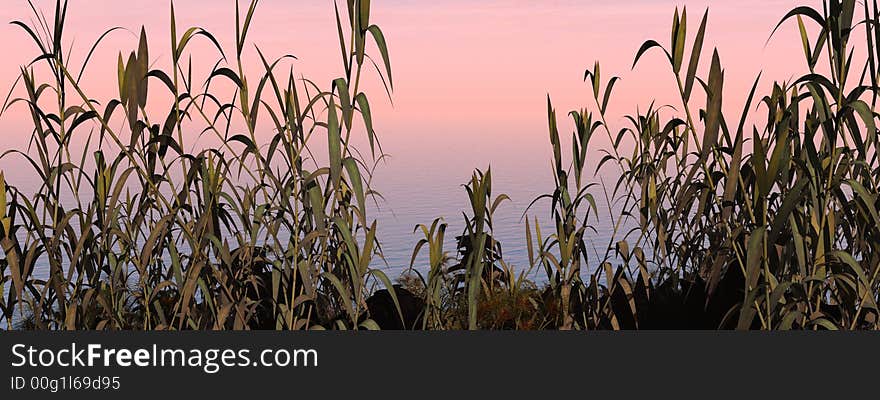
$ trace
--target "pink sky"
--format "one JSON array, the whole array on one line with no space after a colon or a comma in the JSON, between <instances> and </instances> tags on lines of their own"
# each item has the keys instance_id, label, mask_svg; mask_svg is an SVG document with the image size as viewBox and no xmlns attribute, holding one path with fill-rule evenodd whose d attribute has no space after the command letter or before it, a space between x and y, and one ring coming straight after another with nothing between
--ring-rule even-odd
<instances>
[{"instance_id":1,"label":"pink sky","mask_svg":"<svg viewBox=\"0 0 880 400\"><path fill-rule=\"evenodd\" d=\"M582 81L584 69L600 59L604 75L621 75L610 113L617 117L648 105L655 98L661 103L674 102L675 85L668 67L658 53L647 56L635 71L629 70L635 52L645 39L653 38L667 45L674 7L688 5L691 39L704 9L711 7L705 53L718 46L726 72L726 108L737 113L755 75L765 70L764 86L772 79L787 79L804 68L796 31L790 25L765 47L769 32L783 14L800 2L794 1L676 1L642 0L618 2L561 0L540 2L521 1L450 1L375 0L371 19L382 27L389 42L395 79L394 108L384 99L376 81L366 88L372 99L374 113L387 151L409 168L406 160L428 163L453 158L463 171L490 163L514 168L547 164L545 96L550 93L560 113L591 104L590 91ZM272 57L290 53L300 58L294 64L299 72L324 85L341 74L331 0L309 1L262 0L249 39ZM122 26L136 32L143 23L151 39L151 57L156 65L165 69L170 61L168 31L169 9L167 0L114 1L102 0L71 0L66 41L75 40L73 56L76 65L100 33L111 26ZM196 24L214 33L223 44L233 43L234 1L190 0L176 2L179 31ZM116 92L115 65L117 50L130 51L136 44L136 36L129 32L116 32L93 59L84 84L91 95L105 100ZM39 54L22 32L13 25L0 25L6 56L0 62L0 89L5 95L20 66ZM0 142L9 147L22 144L26 137L19 116L7 114L0 121ZM0 12L0 20L31 19L26 0L5 0ZM194 54L212 54L196 63L208 68L217 60L203 41ZM37 0L37 4L50 13L55 1Z\"/></svg>"}]
</instances>

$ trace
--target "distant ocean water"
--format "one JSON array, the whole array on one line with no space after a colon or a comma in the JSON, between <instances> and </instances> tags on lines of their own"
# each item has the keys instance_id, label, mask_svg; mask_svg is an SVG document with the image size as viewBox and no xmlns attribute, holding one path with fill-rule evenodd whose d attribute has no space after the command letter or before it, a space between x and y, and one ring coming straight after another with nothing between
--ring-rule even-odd
<instances>
[{"instance_id":1,"label":"distant ocean water","mask_svg":"<svg viewBox=\"0 0 880 400\"><path fill-rule=\"evenodd\" d=\"M442 218L448 225L445 248L451 256L456 256L455 237L461 234L465 227L465 214L472 215L468 198L463 185L470 180L470 173L461 168L455 168L456 174L437 174L423 173L420 183L409 185L397 183L391 175L398 168L411 170L414 174L427 169L414 166L397 166L392 163L389 174L383 177L381 170L377 173L376 189L383 192L385 199L373 215L378 221L385 262L376 262L374 266L386 269L390 276L398 275L409 267L415 245L423 236L421 231L412 232L418 224L430 225L434 218ZM511 198L501 204L493 218L493 230L496 240L500 241L505 262L520 271L530 268L526 238L526 217L530 220L536 255L538 243L534 231L536 217L541 226L541 230L545 240L555 229L551 214L549 198L532 203L539 195L552 193L554 186L548 159L545 168L539 168L528 174L521 171L492 167L493 187L493 197L503 193ZM596 199L599 215L591 214L587 223L593 228L587 232L587 245L594 248L596 254L604 255L613 231L613 227L608 216L608 210L601 186L597 186L591 191ZM414 267L425 273L426 257L419 257ZM536 265L533 271L537 280L543 279L543 268ZM595 264L596 257L592 256L589 264ZM427 247L422 252L427 255Z\"/></svg>"}]
</instances>

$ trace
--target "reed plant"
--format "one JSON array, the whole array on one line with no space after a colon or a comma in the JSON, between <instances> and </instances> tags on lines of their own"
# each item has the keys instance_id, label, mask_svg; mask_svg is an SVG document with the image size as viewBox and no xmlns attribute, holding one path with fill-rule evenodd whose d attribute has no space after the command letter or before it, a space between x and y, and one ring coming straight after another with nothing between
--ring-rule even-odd
<instances>
[{"instance_id":1,"label":"reed plant","mask_svg":"<svg viewBox=\"0 0 880 400\"><path fill-rule=\"evenodd\" d=\"M598 62L584 73L594 99L592 106L568 113L574 125L568 146L563 145L555 109L548 98L548 116L555 190L534 200L530 212L549 199L553 228L545 236L537 219L526 227L530 264L544 267L547 285L531 295L541 327L565 329L658 329L662 328L743 329L878 329L879 263L877 259L878 177L876 112L878 68L878 9L875 3L827 0L821 9L800 6L783 16L779 24L797 23L808 73L789 82L773 82L765 96L759 96L760 74L755 80L740 114L729 120L725 115L723 65L717 48L708 60L708 74L700 77L709 12L704 13L694 36L689 37L687 9L675 12L668 46L648 39L636 53L633 69L648 51L662 51L678 89L679 104L653 105L626 117L627 126L612 128L607 112L618 77L604 78ZM601 190L606 199L613 233L605 248L591 254L584 238L595 232L590 218L602 218L592 193ZM602 171L613 170L619 178L610 186L591 181ZM589 151L592 136L605 134L612 146ZM588 154L601 154L595 173L585 173ZM482 293L489 300L495 293L487 290Z\"/></svg>"},{"instance_id":2,"label":"reed plant","mask_svg":"<svg viewBox=\"0 0 880 400\"><path fill-rule=\"evenodd\" d=\"M783 17L780 24L797 23L808 73L790 82L774 82L765 96L758 95L760 75L755 81L740 114L729 120L724 114L724 72L718 50L712 52L707 76L699 76L708 10L692 39L688 35L687 10L675 11L669 44L647 40L636 53L634 69L647 51L661 51L668 62L681 102L667 107L651 107L626 117L629 124L614 133L607 123L606 110L617 77L603 82L598 64L584 76L593 89L595 113L572 112L576 128L572 147L576 152L586 129L582 121L597 120L588 127L607 134L612 145L597 164L620 171L610 196L624 209L614 223L616 236L590 282L605 282L597 292L581 289L587 301L582 327L601 327L606 319L612 328L662 326L679 318L679 326L751 329L876 329L878 325L877 195L877 136L875 107L877 98L878 15L877 3L829 0L820 9L797 7ZM555 120L551 111L551 142L558 160ZM620 218L628 220L633 231L618 231ZM763 125L752 110L756 103L766 116ZM573 168L577 172L582 162L574 153ZM697 92L703 92L704 104L697 105Z\"/></svg>"},{"instance_id":3,"label":"reed plant","mask_svg":"<svg viewBox=\"0 0 880 400\"><path fill-rule=\"evenodd\" d=\"M147 32L141 28L137 47L127 55L118 53L118 96L104 101L89 97L81 82L92 53L114 29L108 30L95 42L83 65L71 65L65 35L68 1L56 0L53 15L45 16L31 0L32 24L14 21L40 52L24 66L3 112L29 113L33 122L29 150L8 149L2 157L19 157L42 182L35 193L26 193L0 178L3 256L0 265L3 279L0 322L10 329L23 320L34 329L241 329L378 328L366 313L365 300L377 284L392 287L386 274L370 266L378 252L377 225L368 213L367 200L375 194L369 186L372 167L382 155L362 81L370 76L382 81L389 96L393 85L388 50L382 30L371 21L369 0L348 0L335 12L343 75L325 86L295 75L289 54L271 58L247 41L259 0L241 6L236 0L234 53L228 54L217 37L200 27L178 29L173 1L170 6L170 64L153 66ZM200 39L215 48L217 62L204 78L194 75L190 46ZM365 135L370 147L366 157L352 144L355 135ZM316 141L326 142L326 165L311 153ZM199 149L195 142L203 136L214 139L220 147ZM262 67L252 72L245 71L248 57ZM259 142L258 132L272 132L268 143ZM48 275L37 274L39 264L47 266ZM153 104L171 104L159 112ZM368 42L378 53L368 55ZM86 146L72 146L75 137Z\"/></svg>"},{"instance_id":4,"label":"reed plant","mask_svg":"<svg viewBox=\"0 0 880 400\"><path fill-rule=\"evenodd\" d=\"M880 290L880 172L876 119L880 49L880 10L875 2L824 0L821 8L795 7L778 23L797 25L807 73L791 81L762 83L759 74L737 116L725 101L725 71L717 48L707 57L703 47L709 20L708 10L691 36L687 10L675 11L668 43L648 39L635 53L634 70L647 52L662 52L677 88L677 104L641 106L618 127L608 112L619 78L605 76L598 61L584 73L593 103L567 114L573 126L568 137L549 97L547 107L554 190L532 201L524 218L529 266L513 266L505 259L492 217L509 197L492 193L492 170L476 170L464 187L470 205L453 249L445 249L448 225L442 218L415 228L420 235L410 262L412 273L395 284L374 264L383 256L378 225L367 203L380 196L371 186L371 173L384 156L361 79L381 80L389 98L394 88L388 50L382 30L371 21L369 0L349 0L334 8L343 75L324 86L295 74L291 56L269 57L247 41L259 0L236 6L234 53L226 54L219 38L198 27L178 31L173 2L170 8L171 62L162 69L151 63L148 35L142 28L136 49L117 59L118 96L105 101L91 98L81 83L92 53L115 28L100 35L82 65L71 65L64 34L68 3L58 0L49 19L31 1L34 24L14 21L40 52L23 67L1 113L27 113L32 123L29 149L8 149L1 157L21 159L41 183L33 194L0 177L0 323L7 329L379 329L374 315L398 315L402 326L429 329L878 329ZM194 76L189 47L197 39L216 49L217 62L205 77ZM604 218L613 233L600 249L588 245ZM220 145L200 149L195 142L206 136ZM596 149L596 134L606 136L611 146ZM250 75L247 57L254 57L261 69ZM607 184L598 177L611 171L618 179ZM553 226L541 226L536 215L548 215ZM371 304L391 306L394 311L369 309ZM367 301L381 293L391 299ZM357 138L370 148L357 149Z\"/></svg>"}]
</instances>

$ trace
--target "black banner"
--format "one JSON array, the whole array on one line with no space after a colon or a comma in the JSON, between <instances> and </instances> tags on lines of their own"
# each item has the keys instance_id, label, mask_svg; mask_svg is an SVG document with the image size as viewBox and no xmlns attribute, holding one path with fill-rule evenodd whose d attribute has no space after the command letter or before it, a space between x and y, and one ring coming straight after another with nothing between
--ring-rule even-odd
<instances>
[{"instance_id":1,"label":"black banner","mask_svg":"<svg viewBox=\"0 0 880 400\"><path fill-rule=\"evenodd\" d=\"M223 332L159 333L139 332L82 332L70 333L8 332L1 333L3 398L194 398L280 395L286 398L308 396L331 399L354 395L360 398L492 398L539 398L569 394L581 396L663 396L707 397L739 395L765 398L771 394L821 396L876 395L876 364L880 350L877 334L662 332L637 333L579 332Z\"/></svg>"}]
</instances>

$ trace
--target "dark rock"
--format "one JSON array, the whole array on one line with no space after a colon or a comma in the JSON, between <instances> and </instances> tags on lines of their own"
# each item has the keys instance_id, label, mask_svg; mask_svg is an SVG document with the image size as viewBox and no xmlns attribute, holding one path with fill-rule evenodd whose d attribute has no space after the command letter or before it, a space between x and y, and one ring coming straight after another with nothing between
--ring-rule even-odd
<instances>
[{"instance_id":1,"label":"dark rock","mask_svg":"<svg viewBox=\"0 0 880 400\"><path fill-rule=\"evenodd\" d=\"M402 314L402 321L389 291L385 289L377 291L371 296L366 301L370 316L379 326L382 330L406 330L421 329L425 303L423 299L415 295L408 290L399 285L394 285L394 290L398 300Z\"/></svg>"}]
</instances>

